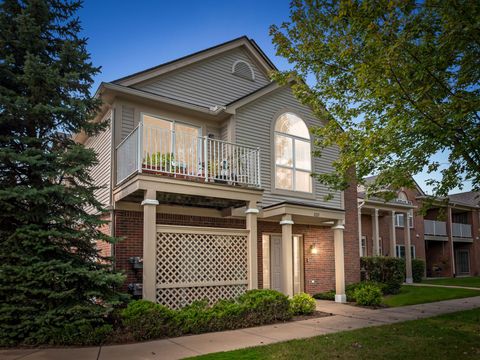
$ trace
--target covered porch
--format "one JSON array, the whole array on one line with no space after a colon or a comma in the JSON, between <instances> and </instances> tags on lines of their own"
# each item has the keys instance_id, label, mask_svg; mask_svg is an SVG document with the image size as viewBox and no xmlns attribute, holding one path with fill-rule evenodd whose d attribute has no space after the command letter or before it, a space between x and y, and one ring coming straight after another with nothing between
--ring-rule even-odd
<instances>
[{"instance_id":1,"label":"covered porch","mask_svg":"<svg viewBox=\"0 0 480 360\"><path fill-rule=\"evenodd\" d=\"M112 194L117 208L127 210L131 208L141 212L143 220L142 237L143 254L142 263L142 298L160 303L173 308L185 306L196 300L207 298L213 303L219 299L236 297L248 289L258 288L257 253L257 204L262 198L262 190L240 187L234 187L224 184L208 183L139 174L117 187ZM231 209L242 209L242 216L231 217ZM168 216L168 222L162 221Z\"/></svg>"},{"instance_id":2,"label":"covered porch","mask_svg":"<svg viewBox=\"0 0 480 360\"><path fill-rule=\"evenodd\" d=\"M261 224L259 236L259 248L261 248L261 280L263 287L278 290L289 296L302 292L315 293L313 289L321 283L330 284L335 287L335 302L346 302L345 287L345 255L344 232L345 212L341 210L310 206L300 204L284 202L263 208L260 214Z\"/></svg>"},{"instance_id":3,"label":"covered porch","mask_svg":"<svg viewBox=\"0 0 480 360\"><path fill-rule=\"evenodd\" d=\"M359 238L358 240L360 256L381 256L404 257L406 262L406 283L413 283L412 270L412 251L407 250L412 248L411 229L413 226L413 211L415 207L408 201L395 201L386 202L381 200L371 199L358 199L358 210ZM403 244L398 246L397 239L397 228L400 228L403 233Z\"/></svg>"}]
</instances>

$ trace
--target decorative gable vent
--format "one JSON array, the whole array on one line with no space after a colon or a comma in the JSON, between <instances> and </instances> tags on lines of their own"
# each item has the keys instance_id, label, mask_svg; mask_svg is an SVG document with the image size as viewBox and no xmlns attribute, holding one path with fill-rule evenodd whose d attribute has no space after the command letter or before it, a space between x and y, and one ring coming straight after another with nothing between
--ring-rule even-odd
<instances>
[{"instance_id":1,"label":"decorative gable vent","mask_svg":"<svg viewBox=\"0 0 480 360\"><path fill-rule=\"evenodd\" d=\"M246 79L254 81L255 77L254 72L251 66L246 62L242 60L239 60L235 61L232 67L232 72L233 74Z\"/></svg>"}]
</instances>

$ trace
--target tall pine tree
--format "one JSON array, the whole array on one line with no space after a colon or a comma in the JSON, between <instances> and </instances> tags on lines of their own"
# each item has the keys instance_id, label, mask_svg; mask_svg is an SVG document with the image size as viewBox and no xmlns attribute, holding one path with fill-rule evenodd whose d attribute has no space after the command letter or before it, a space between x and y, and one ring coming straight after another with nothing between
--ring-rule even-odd
<instances>
[{"instance_id":1,"label":"tall pine tree","mask_svg":"<svg viewBox=\"0 0 480 360\"><path fill-rule=\"evenodd\" d=\"M99 72L99 68L93 66L86 48L86 39L79 35L80 23L75 14L81 5L81 1L59 0L4 0L0 5L0 345L82 342L81 337L107 330L104 320L111 306L120 297L115 289L123 280L123 276L114 272L106 265L100 263L94 240L113 241L98 230L102 222L99 216L86 213L85 208L90 205L102 212L101 204L93 197L95 187L87 171L96 163L95 153L72 140L71 135L83 131L93 136L107 126L101 123L94 124L91 120L100 103L89 94L93 76Z\"/></svg>"}]
</instances>

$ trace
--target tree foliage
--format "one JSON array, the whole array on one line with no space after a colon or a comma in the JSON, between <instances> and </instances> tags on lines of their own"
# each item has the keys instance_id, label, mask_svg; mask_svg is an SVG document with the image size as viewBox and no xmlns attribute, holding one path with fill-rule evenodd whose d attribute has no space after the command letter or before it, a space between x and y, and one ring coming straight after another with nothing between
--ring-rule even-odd
<instances>
[{"instance_id":1,"label":"tree foliage","mask_svg":"<svg viewBox=\"0 0 480 360\"><path fill-rule=\"evenodd\" d=\"M282 81L293 77L298 79L293 87L298 98L310 106L319 117L330 120L326 126L313 129L317 154L321 156L321 149L334 144L339 148L340 158L334 165L334 173L317 175L318 179L336 189L343 189L348 185L349 171L355 165L359 181L371 173L380 175L369 187L373 192L389 186L395 189L414 186L411 176L426 170L430 173L441 172L441 180L429 180L436 195L444 195L467 180L471 181L474 189L480 189L480 97L480 2L473 0L435 0L417 1L395 0L363 1L355 0L294 0L291 4L290 21L271 27L271 34L278 54L293 64L293 71L276 74L277 80ZM436 159L441 152L448 158L448 164L442 164ZM306 80L311 80L312 86L307 85Z\"/></svg>"},{"instance_id":2,"label":"tree foliage","mask_svg":"<svg viewBox=\"0 0 480 360\"><path fill-rule=\"evenodd\" d=\"M0 345L56 342L61 338L74 338L76 331L88 332L101 325L111 305L119 299L115 287L122 283L124 276L114 273L102 260L95 247L94 240L113 241L98 229L103 223L99 215L93 215L85 211L87 205L102 213L102 206L94 197L95 188L88 171L96 162L95 152L73 141L71 135L82 131L92 135L104 129L107 124L90 122L99 105L89 92L93 77L100 70L90 62L86 46L86 39L79 37L80 24L74 13L81 5L79 1L34 0L6 0L0 3L0 334Z\"/></svg>"}]
</instances>

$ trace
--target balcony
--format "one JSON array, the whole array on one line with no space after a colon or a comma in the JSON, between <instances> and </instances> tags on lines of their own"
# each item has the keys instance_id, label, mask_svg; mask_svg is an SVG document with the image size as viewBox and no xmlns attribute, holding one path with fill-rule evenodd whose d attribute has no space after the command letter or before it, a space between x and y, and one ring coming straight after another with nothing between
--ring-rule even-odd
<instances>
[{"instance_id":1,"label":"balcony","mask_svg":"<svg viewBox=\"0 0 480 360\"><path fill-rule=\"evenodd\" d=\"M448 240L447 236L446 223L446 222L431 220L424 220L424 231L425 239L440 240Z\"/></svg>"},{"instance_id":2,"label":"balcony","mask_svg":"<svg viewBox=\"0 0 480 360\"><path fill-rule=\"evenodd\" d=\"M470 224L452 223L452 236L456 238L472 238L472 227Z\"/></svg>"},{"instance_id":3,"label":"balcony","mask_svg":"<svg viewBox=\"0 0 480 360\"><path fill-rule=\"evenodd\" d=\"M240 145L206 137L199 137L194 133L176 131L148 124L141 123L116 147L116 184L118 185L135 173L140 173L184 179L194 181L218 183L253 188L260 188L260 156L258 148Z\"/></svg>"}]
</instances>

